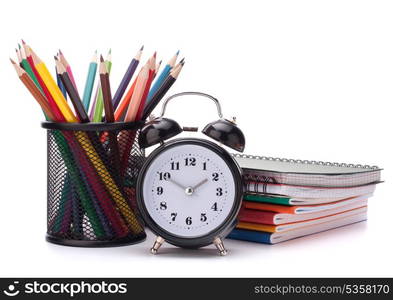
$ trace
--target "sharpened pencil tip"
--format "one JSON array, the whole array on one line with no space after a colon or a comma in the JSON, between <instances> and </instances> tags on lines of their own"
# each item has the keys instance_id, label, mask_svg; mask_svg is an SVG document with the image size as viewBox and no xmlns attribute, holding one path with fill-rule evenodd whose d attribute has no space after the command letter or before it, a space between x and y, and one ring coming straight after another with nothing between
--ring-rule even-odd
<instances>
[{"instance_id":1,"label":"sharpened pencil tip","mask_svg":"<svg viewBox=\"0 0 393 300\"><path fill-rule=\"evenodd\" d=\"M94 53L96 56L98 52L97 51L96 49Z\"/></svg>"},{"instance_id":2,"label":"sharpened pencil tip","mask_svg":"<svg viewBox=\"0 0 393 300\"><path fill-rule=\"evenodd\" d=\"M58 58L55 54L54 58L57 62L58 60Z\"/></svg>"},{"instance_id":3,"label":"sharpened pencil tip","mask_svg":"<svg viewBox=\"0 0 393 300\"><path fill-rule=\"evenodd\" d=\"M59 49L58 51L60 55L63 55L62 51Z\"/></svg>"},{"instance_id":4,"label":"sharpened pencil tip","mask_svg":"<svg viewBox=\"0 0 393 300\"><path fill-rule=\"evenodd\" d=\"M18 48L21 49L21 46L18 42Z\"/></svg>"},{"instance_id":5,"label":"sharpened pencil tip","mask_svg":"<svg viewBox=\"0 0 393 300\"><path fill-rule=\"evenodd\" d=\"M104 59L102 55L100 55L100 62L104 62Z\"/></svg>"},{"instance_id":6,"label":"sharpened pencil tip","mask_svg":"<svg viewBox=\"0 0 393 300\"><path fill-rule=\"evenodd\" d=\"M25 45L27 44L25 42L22 38L21 40L22 44Z\"/></svg>"},{"instance_id":7,"label":"sharpened pencil tip","mask_svg":"<svg viewBox=\"0 0 393 300\"><path fill-rule=\"evenodd\" d=\"M180 64L184 63L185 59L186 58L182 58L180 62L179 61Z\"/></svg>"},{"instance_id":8,"label":"sharpened pencil tip","mask_svg":"<svg viewBox=\"0 0 393 300\"><path fill-rule=\"evenodd\" d=\"M180 52L180 51L179 49L176 53L176 56L178 56Z\"/></svg>"},{"instance_id":9,"label":"sharpened pencil tip","mask_svg":"<svg viewBox=\"0 0 393 300\"><path fill-rule=\"evenodd\" d=\"M11 63L15 65L16 64L14 60L11 58L9 58L11 62Z\"/></svg>"},{"instance_id":10,"label":"sharpened pencil tip","mask_svg":"<svg viewBox=\"0 0 393 300\"><path fill-rule=\"evenodd\" d=\"M143 51L144 47L144 45L142 45L140 49L140 51Z\"/></svg>"},{"instance_id":11,"label":"sharpened pencil tip","mask_svg":"<svg viewBox=\"0 0 393 300\"><path fill-rule=\"evenodd\" d=\"M156 58L157 54L156 50L153 55L154 58Z\"/></svg>"},{"instance_id":12,"label":"sharpened pencil tip","mask_svg":"<svg viewBox=\"0 0 393 300\"><path fill-rule=\"evenodd\" d=\"M109 56L112 52L111 47L108 52L108 54Z\"/></svg>"}]
</instances>

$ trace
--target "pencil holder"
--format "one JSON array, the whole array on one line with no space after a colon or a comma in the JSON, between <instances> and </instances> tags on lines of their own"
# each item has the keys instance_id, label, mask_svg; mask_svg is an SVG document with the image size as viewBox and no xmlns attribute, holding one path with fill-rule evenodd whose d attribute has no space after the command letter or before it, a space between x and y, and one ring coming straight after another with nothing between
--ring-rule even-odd
<instances>
[{"instance_id":1,"label":"pencil holder","mask_svg":"<svg viewBox=\"0 0 393 300\"><path fill-rule=\"evenodd\" d=\"M46 240L52 243L70 246L89 247L102 247L126 245L142 241L146 236L141 219L136 209L135 200L135 192L136 180L145 158L144 150L139 147L138 136L141 123L60 123L44 122L41 126L47 130L47 233Z\"/></svg>"}]
</instances>

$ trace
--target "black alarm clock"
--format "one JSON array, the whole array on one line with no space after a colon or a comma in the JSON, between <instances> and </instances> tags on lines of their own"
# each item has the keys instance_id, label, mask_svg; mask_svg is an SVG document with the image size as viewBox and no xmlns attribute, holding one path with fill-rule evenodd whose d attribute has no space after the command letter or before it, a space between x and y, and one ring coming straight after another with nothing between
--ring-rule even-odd
<instances>
[{"instance_id":1,"label":"black alarm clock","mask_svg":"<svg viewBox=\"0 0 393 300\"><path fill-rule=\"evenodd\" d=\"M146 123L141 130L139 137L140 146L144 148L160 143L159 147L150 154L140 172L137 183L137 201L138 207L147 226L158 236L151 250L154 255L165 241L177 246L185 248L197 248L213 244L218 248L220 255L226 255L227 252L223 244L223 239L236 225L238 213L241 205L243 190L241 170L236 161L220 144L225 145L239 152L243 152L245 145L244 135L234 122L223 118L219 101L215 98L207 94L196 92L184 92L170 96L163 102L161 116ZM176 121L164 117L166 106L171 99L187 95L195 95L207 97L216 103L219 119L205 126L202 132L214 141L198 138L183 138L167 140L184 131L198 131L193 127L181 127Z\"/></svg>"}]
</instances>

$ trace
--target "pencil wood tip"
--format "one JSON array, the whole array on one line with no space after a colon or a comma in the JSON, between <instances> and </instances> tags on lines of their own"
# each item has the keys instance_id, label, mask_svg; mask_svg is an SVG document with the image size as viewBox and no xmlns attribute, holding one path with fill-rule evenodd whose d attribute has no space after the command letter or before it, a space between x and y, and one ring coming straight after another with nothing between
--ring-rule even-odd
<instances>
[{"instance_id":1,"label":"pencil wood tip","mask_svg":"<svg viewBox=\"0 0 393 300\"><path fill-rule=\"evenodd\" d=\"M153 55L153 56L155 59L157 55L157 51L155 51Z\"/></svg>"},{"instance_id":2,"label":"pencil wood tip","mask_svg":"<svg viewBox=\"0 0 393 300\"><path fill-rule=\"evenodd\" d=\"M104 59L102 55L100 55L100 62L104 62Z\"/></svg>"},{"instance_id":3,"label":"pencil wood tip","mask_svg":"<svg viewBox=\"0 0 393 300\"><path fill-rule=\"evenodd\" d=\"M9 58L11 62L11 63L15 65L17 63L11 58Z\"/></svg>"}]
</instances>

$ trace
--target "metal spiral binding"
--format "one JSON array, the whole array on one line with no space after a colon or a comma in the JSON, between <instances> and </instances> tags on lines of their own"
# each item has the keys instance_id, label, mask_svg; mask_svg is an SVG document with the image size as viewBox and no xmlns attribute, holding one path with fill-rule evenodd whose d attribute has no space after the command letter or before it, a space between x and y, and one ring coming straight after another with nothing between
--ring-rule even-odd
<instances>
[{"instance_id":1,"label":"metal spiral binding","mask_svg":"<svg viewBox=\"0 0 393 300\"><path fill-rule=\"evenodd\" d=\"M232 153L232 157L245 158L272 161L285 162L294 163L307 164L325 166L332 166L336 167L353 168L366 169L373 170L377 170L381 169L377 166L375 166L356 164L352 164L333 162L328 162L309 160L291 159L274 157L270 157L253 155Z\"/></svg>"}]
</instances>

